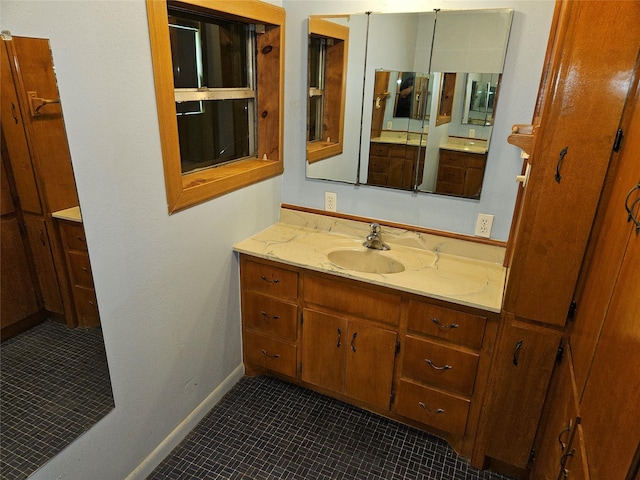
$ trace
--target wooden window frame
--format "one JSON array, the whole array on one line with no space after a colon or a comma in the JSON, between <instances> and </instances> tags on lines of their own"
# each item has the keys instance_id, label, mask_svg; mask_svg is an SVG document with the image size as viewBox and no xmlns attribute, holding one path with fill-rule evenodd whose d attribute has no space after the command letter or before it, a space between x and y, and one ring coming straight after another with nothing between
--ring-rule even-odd
<instances>
[{"instance_id":1,"label":"wooden window frame","mask_svg":"<svg viewBox=\"0 0 640 480\"><path fill-rule=\"evenodd\" d=\"M236 21L265 25L265 32L256 34L257 52L256 56L257 74L257 121L258 155L182 175L174 92L173 70L166 0L146 0L160 134L168 208L170 214L269 178L279 175L283 172L284 39L285 12L282 8L257 0L188 0L170 3L189 8L196 13L201 12Z\"/></svg>"},{"instance_id":2,"label":"wooden window frame","mask_svg":"<svg viewBox=\"0 0 640 480\"><path fill-rule=\"evenodd\" d=\"M349 41L349 28L326 20L319 16L311 15L309 19L308 34L334 40L333 45L327 46L326 51L325 78L323 120L325 135L329 137L331 141L321 140L306 143L306 155L308 163L313 163L342 153L343 149L344 123L344 118L346 95L346 87Z\"/></svg>"}]
</instances>

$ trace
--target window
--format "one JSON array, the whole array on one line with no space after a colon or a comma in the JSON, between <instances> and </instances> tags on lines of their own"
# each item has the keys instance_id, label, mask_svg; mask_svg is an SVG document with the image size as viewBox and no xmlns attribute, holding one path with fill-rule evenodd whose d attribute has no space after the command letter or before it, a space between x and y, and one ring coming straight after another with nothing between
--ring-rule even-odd
<instances>
[{"instance_id":1,"label":"window","mask_svg":"<svg viewBox=\"0 0 640 480\"><path fill-rule=\"evenodd\" d=\"M310 163L342 153L343 144L344 112L346 89L346 75L348 51L348 40L349 32L348 27L311 15L309 22L308 77L307 146L307 161Z\"/></svg>"},{"instance_id":2,"label":"window","mask_svg":"<svg viewBox=\"0 0 640 480\"><path fill-rule=\"evenodd\" d=\"M183 2L147 0L148 16L168 206L171 213L279 174L283 172L282 149L283 49L281 40L284 26L284 9L255 0L238 1L191 0Z\"/></svg>"}]
</instances>

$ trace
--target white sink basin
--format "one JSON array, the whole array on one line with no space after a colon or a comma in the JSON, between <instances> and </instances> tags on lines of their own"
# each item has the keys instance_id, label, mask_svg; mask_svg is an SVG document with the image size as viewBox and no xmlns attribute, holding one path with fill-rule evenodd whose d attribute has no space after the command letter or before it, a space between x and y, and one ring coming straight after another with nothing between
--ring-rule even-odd
<instances>
[{"instance_id":1,"label":"white sink basin","mask_svg":"<svg viewBox=\"0 0 640 480\"><path fill-rule=\"evenodd\" d=\"M328 255L328 259L336 265L345 269L366 273L371 273L386 274L403 272L405 269L404 265L398 261L377 250L352 250L345 249L332 251Z\"/></svg>"}]
</instances>

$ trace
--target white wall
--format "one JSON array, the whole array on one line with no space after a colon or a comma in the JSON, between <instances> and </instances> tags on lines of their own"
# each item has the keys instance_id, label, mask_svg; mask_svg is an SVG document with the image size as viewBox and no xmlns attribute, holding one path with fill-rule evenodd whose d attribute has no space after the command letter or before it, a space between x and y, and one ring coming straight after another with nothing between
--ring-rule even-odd
<instances>
[{"instance_id":1,"label":"white wall","mask_svg":"<svg viewBox=\"0 0 640 480\"><path fill-rule=\"evenodd\" d=\"M285 149L286 160L283 190L283 202L323 209L324 191L337 192L337 211L473 235L478 213L495 214L492 237L501 240L507 240L517 189L515 178L521 168L520 150L506 141L513 124L530 122L532 118L554 6L551 0L358 0L348 1L316 0L311 1L283 0L287 10L286 79L286 107L285 130L287 134ZM420 194L376 187L358 186L305 178L305 146L304 142L305 108L303 103L306 80L306 33L303 27L309 14L416 11L427 11L434 8L451 9L509 8L515 9L497 113L490 146L490 161L487 168L481 200L460 199L432 194ZM353 135L353 126L346 122L347 135ZM357 38L351 37L349 42L356 42Z\"/></svg>"},{"instance_id":2,"label":"white wall","mask_svg":"<svg viewBox=\"0 0 640 480\"><path fill-rule=\"evenodd\" d=\"M173 215L167 214L145 1L66 1L0 0L1 28L11 30L14 35L50 38L91 259L115 399L116 409L34 475L34 479L124 479L200 404L215 391L209 403L231 386L242 372L238 264L231 245L277 221L281 194L282 177L271 179Z\"/></svg>"}]
</instances>

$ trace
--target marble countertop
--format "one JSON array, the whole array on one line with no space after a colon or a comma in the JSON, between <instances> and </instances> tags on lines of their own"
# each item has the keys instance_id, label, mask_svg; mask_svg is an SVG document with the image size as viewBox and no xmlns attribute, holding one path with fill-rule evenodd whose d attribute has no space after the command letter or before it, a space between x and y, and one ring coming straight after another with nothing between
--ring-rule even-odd
<instances>
[{"instance_id":1,"label":"marble countertop","mask_svg":"<svg viewBox=\"0 0 640 480\"><path fill-rule=\"evenodd\" d=\"M389 252L373 251L361 246L370 229L368 223L281 208L280 222L234 245L234 251L299 267L340 276L446 301L499 313L501 308L507 269L503 268L504 248L496 246L389 227L382 226L382 238L390 247ZM327 255L334 250L354 250L387 257L403 264L404 271L390 274L368 273L343 268L331 262Z\"/></svg>"},{"instance_id":2,"label":"marble countertop","mask_svg":"<svg viewBox=\"0 0 640 480\"><path fill-rule=\"evenodd\" d=\"M418 133L393 131L382 131L381 136L372 138L369 140L373 143L401 144L415 146L421 145L422 146L426 146L427 141L427 137L426 133L422 135Z\"/></svg>"},{"instance_id":3,"label":"marble countertop","mask_svg":"<svg viewBox=\"0 0 640 480\"><path fill-rule=\"evenodd\" d=\"M70 208L58 211L52 213L52 217L55 218L77 222L82 223L82 218L79 206L75 206Z\"/></svg>"},{"instance_id":4,"label":"marble countertop","mask_svg":"<svg viewBox=\"0 0 640 480\"><path fill-rule=\"evenodd\" d=\"M439 148L443 149L466 152L474 153L483 154L487 153L487 140L472 140L453 138L449 138L445 144L441 144Z\"/></svg>"}]
</instances>

